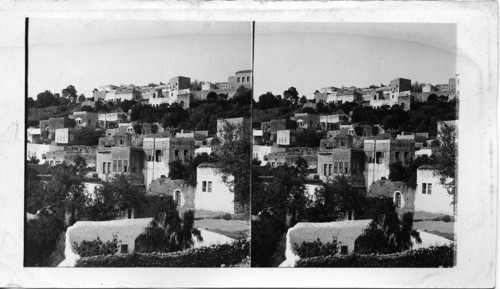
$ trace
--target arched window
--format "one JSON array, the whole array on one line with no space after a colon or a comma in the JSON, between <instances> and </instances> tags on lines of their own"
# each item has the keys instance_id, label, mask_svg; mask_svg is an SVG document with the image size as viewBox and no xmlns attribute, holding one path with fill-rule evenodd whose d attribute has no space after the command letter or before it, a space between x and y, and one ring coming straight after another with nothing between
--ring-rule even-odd
<instances>
[{"instance_id":1,"label":"arched window","mask_svg":"<svg viewBox=\"0 0 500 289\"><path fill-rule=\"evenodd\" d=\"M174 193L174 199L177 206L181 206L182 204L182 194L180 190L175 190Z\"/></svg>"},{"instance_id":2,"label":"arched window","mask_svg":"<svg viewBox=\"0 0 500 289\"><path fill-rule=\"evenodd\" d=\"M400 208L404 207L403 206L403 203L402 196L401 192L397 191L396 191L394 195L394 203L395 207Z\"/></svg>"}]
</instances>

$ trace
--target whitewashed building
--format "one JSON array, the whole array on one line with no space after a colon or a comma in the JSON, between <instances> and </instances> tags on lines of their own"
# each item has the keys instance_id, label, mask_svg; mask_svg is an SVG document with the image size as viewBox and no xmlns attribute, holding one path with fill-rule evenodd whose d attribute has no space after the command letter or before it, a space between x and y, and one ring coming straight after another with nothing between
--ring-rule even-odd
<instances>
[{"instance_id":1,"label":"whitewashed building","mask_svg":"<svg viewBox=\"0 0 500 289\"><path fill-rule=\"evenodd\" d=\"M222 175L218 172L218 168L217 164L203 163L198 166L197 171L197 182L195 198L195 209L200 209L223 212L233 214L235 213L234 204L234 194L231 189L222 179Z\"/></svg>"},{"instance_id":2,"label":"whitewashed building","mask_svg":"<svg viewBox=\"0 0 500 289\"><path fill-rule=\"evenodd\" d=\"M422 166L417 171L417 186L415 194L415 211L420 211L450 215L454 215L453 194L449 194L447 189L440 184L440 177L433 171L431 166Z\"/></svg>"},{"instance_id":3,"label":"whitewashed building","mask_svg":"<svg viewBox=\"0 0 500 289\"><path fill-rule=\"evenodd\" d=\"M275 146L254 145L253 146L253 159L257 159L257 160L261 161L261 165L263 166L267 164L267 155L272 153L279 152L285 152L286 150L287 149L281 147Z\"/></svg>"}]
</instances>

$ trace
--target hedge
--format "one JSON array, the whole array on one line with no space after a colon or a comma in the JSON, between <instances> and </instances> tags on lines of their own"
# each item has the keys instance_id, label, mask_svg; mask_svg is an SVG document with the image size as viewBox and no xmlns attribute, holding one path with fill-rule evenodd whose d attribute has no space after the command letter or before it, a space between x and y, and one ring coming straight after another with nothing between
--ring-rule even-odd
<instances>
[{"instance_id":1,"label":"hedge","mask_svg":"<svg viewBox=\"0 0 500 289\"><path fill-rule=\"evenodd\" d=\"M416 250L412 250L400 253L381 255L374 254L366 255L356 254L336 256L328 256L314 257L301 259L297 261L296 267L453 267L455 252L453 245L444 246L424 248Z\"/></svg>"},{"instance_id":2,"label":"hedge","mask_svg":"<svg viewBox=\"0 0 500 289\"><path fill-rule=\"evenodd\" d=\"M203 247L170 253L138 253L111 255L104 255L80 258L76 263L76 267L218 267L235 265L239 263L247 257L249 253L249 243L245 240L239 240L229 244L216 245L209 247Z\"/></svg>"}]
</instances>

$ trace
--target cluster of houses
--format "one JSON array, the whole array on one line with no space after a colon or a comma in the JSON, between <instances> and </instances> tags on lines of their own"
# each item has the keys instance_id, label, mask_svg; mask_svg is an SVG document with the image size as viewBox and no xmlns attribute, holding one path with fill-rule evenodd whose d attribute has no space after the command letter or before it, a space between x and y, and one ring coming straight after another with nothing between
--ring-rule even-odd
<instances>
[{"instance_id":1,"label":"cluster of houses","mask_svg":"<svg viewBox=\"0 0 500 289\"><path fill-rule=\"evenodd\" d=\"M166 84L142 86L128 85L117 86L113 85L108 85L102 86L92 92L86 93L86 100L82 105L94 106L96 101L100 100L107 102L121 100L119 101L132 100L154 106L158 106L164 103L172 104L176 103L180 104L183 108L189 108L192 100L202 100L206 99L209 93L213 92L217 94L227 94L229 99L235 94L237 89L241 86L248 88L252 87L252 70L243 70L235 73L235 76L229 76L227 82L221 82L213 83L205 81L200 82L196 82L197 87L193 87L193 83L189 77L177 76L170 79Z\"/></svg>"},{"instance_id":2,"label":"cluster of houses","mask_svg":"<svg viewBox=\"0 0 500 289\"><path fill-rule=\"evenodd\" d=\"M215 135L210 135L208 131L182 131L177 133L167 130L157 123L143 123L131 122L129 112L98 113L86 111L77 111L66 117L52 118L41 120L38 127L27 128L27 160L38 162L39 166L53 166L63 163L74 164L77 156L83 157L89 170L88 179L87 187L96 188L103 181L109 181L117 174L128 174L135 185L142 186L148 194L171 195L181 208L190 209L202 209L233 214L240 213L242 207L234 202L234 194L219 172L217 164L209 163L200 164L197 169L197 186L188 185L182 180L169 179L170 163L176 161L186 164L198 154L214 152L218 143ZM230 98L240 86L251 88L252 83L251 70L238 71L225 82L215 83L201 82L201 90L190 90L190 78L180 76L170 79L166 85L147 87L119 87L110 85L104 86L93 92L93 98L85 101L82 105L94 105L96 100L112 101L135 100L154 105L178 103L188 109L191 99L205 99L210 92L228 94ZM100 137L97 144L88 147L88 140L81 136L84 128L88 130L105 130L105 135ZM249 118L219 119L217 123L218 134L226 122L240 125L249 124Z\"/></svg>"},{"instance_id":3,"label":"cluster of houses","mask_svg":"<svg viewBox=\"0 0 500 289\"><path fill-rule=\"evenodd\" d=\"M381 126L351 123L350 115L343 114L321 115L306 113L297 113L288 119L274 119L260 124L260 129L253 129L253 158L259 161L261 166L277 167L284 164L295 165L300 157L307 162L309 171L307 187L310 194L323 183L331 180L337 176L347 176L352 186L364 190L370 196L380 196L392 198L396 206L402 210L420 211L450 215L454 215L453 195L440 184L440 177L434 173L432 166L422 166L418 168L416 189L405 186L404 182L389 182L390 165L399 162L406 164L420 155L432 155L431 142L440 138L443 124L457 128L457 121L446 121L438 123L437 136L432 136L427 133L401 133L395 137L385 132ZM398 104L409 110L411 81L399 78L390 82L388 87L360 90L353 88L343 90L335 90L335 88L326 88L314 94L316 104L322 101L356 101L362 103L369 101L369 105L377 106L385 104L390 105ZM317 147L302 147L298 137L306 130L323 131L325 136ZM455 84L455 79L450 79L449 87L440 86L440 91L454 97L458 95ZM425 85L424 88L434 89L432 85Z\"/></svg>"},{"instance_id":4,"label":"cluster of houses","mask_svg":"<svg viewBox=\"0 0 500 289\"><path fill-rule=\"evenodd\" d=\"M323 88L305 96L309 100L304 106L315 108L318 103L356 102L368 106L375 107L399 105L406 110L410 110L410 106L412 98L418 101L427 101L431 96L444 97L449 100L459 96L459 80L458 75L454 78L450 78L448 84L441 84L437 85L425 84L421 84L421 92L412 92L412 84L410 79L398 78L390 81L388 86L373 88L359 88L352 86L339 88L331 86Z\"/></svg>"}]
</instances>

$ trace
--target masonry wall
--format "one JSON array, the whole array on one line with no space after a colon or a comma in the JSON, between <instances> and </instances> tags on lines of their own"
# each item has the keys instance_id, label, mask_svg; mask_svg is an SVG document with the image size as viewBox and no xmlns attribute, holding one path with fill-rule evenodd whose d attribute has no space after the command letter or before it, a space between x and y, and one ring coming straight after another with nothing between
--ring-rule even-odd
<instances>
[{"instance_id":1,"label":"masonry wall","mask_svg":"<svg viewBox=\"0 0 500 289\"><path fill-rule=\"evenodd\" d=\"M453 200L453 195L449 194L447 190L439 183L439 176L435 175L433 171L429 169L417 169L417 187L415 193L415 211L421 211L445 214L453 216L454 214L454 208L452 204ZM426 194L423 193L423 184L426 183ZM430 195L428 189L430 183L432 187Z\"/></svg>"},{"instance_id":2,"label":"masonry wall","mask_svg":"<svg viewBox=\"0 0 500 289\"><path fill-rule=\"evenodd\" d=\"M149 185L149 189L148 193L159 195L170 196L175 199L177 191L181 193L180 207L184 209L195 209L195 201L196 187L191 186L187 184L182 180L172 180L165 178L159 178L152 181Z\"/></svg>"},{"instance_id":3,"label":"masonry wall","mask_svg":"<svg viewBox=\"0 0 500 289\"><path fill-rule=\"evenodd\" d=\"M200 165L197 170L197 181L195 203L195 208L234 214L235 213L234 194L226 184L222 180L222 176L217 171L216 167L204 167ZM208 182L211 182L211 192L208 191ZM206 188L205 192L203 189L204 187L203 182L207 182Z\"/></svg>"},{"instance_id":4,"label":"masonry wall","mask_svg":"<svg viewBox=\"0 0 500 289\"><path fill-rule=\"evenodd\" d=\"M387 197L392 199L394 204L396 205L396 193L400 192L401 196L401 205L397 208L403 211L415 211L415 190L405 185L404 182L393 182L389 180L379 180L372 184L369 189L369 196L380 196Z\"/></svg>"}]
</instances>

